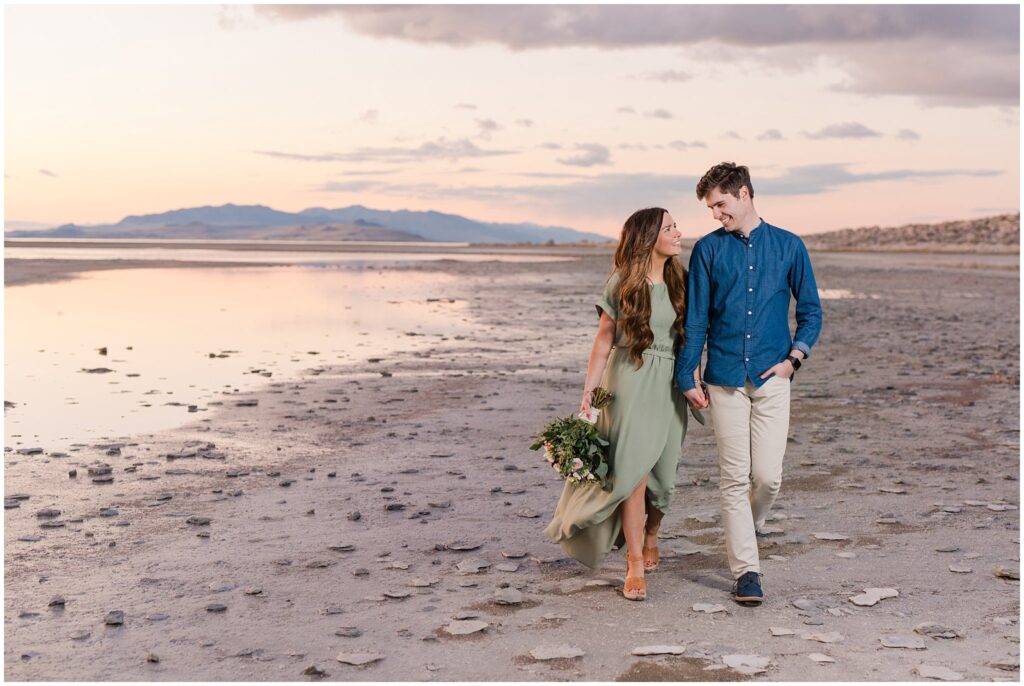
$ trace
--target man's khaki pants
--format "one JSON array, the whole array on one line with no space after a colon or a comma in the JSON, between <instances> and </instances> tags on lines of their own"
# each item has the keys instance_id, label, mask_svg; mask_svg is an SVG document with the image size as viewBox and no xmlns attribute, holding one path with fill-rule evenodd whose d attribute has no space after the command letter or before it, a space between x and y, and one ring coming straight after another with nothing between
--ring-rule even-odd
<instances>
[{"instance_id":1,"label":"man's khaki pants","mask_svg":"<svg viewBox=\"0 0 1024 686\"><path fill-rule=\"evenodd\" d=\"M762 527L781 486L783 458L787 444L791 380L773 376L758 389L748 380L742 388L709 385L710 410L719 454L720 474L720 498L728 558L732 573L735 579L749 571L760 572L756 528Z\"/></svg>"}]
</instances>

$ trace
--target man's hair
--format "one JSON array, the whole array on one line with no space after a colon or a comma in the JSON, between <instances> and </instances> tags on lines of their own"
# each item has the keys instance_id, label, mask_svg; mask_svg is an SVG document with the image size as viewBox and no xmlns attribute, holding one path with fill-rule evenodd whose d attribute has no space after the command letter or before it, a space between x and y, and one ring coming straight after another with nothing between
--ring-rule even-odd
<instances>
[{"instance_id":1,"label":"man's hair","mask_svg":"<svg viewBox=\"0 0 1024 686\"><path fill-rule=\"evenodd\" d=\"M711 191L717 188L738 198L741 186L747 186L751 198L754 198L754 190L750 178L748 168L731 162L723 162L711 168L705 173L696 186L696 193L699 200L703 200Z\"/></svg>"}]
</instances>

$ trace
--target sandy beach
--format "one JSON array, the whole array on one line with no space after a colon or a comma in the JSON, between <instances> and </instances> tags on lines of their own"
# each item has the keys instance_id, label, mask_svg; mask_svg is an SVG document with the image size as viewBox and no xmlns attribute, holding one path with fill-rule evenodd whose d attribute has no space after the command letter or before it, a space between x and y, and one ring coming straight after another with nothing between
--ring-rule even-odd
<instances>
[{"instance_id":1,"label":"sandy beach","mask_svg":"<svg viewBox=\"0 0 1024 686\"><path fill-rule=\"evenodd\" d=\"M529 444L548 419L576 411L596 320L593 307L610 269L610 249L535 250L576 259L554 263L433 261L393 269L452 279L445 296L466 306L472 332L358 365L315 362L298 380L270 380L255 392L227 393L187 424L170 430L72 446L8 445L5 449L5 678L15 680L335 680L339 681L922 680L928 675L984 681L1019 679L1019 256L811 253L824 307L823 336L794 382L790 442L771 536L760 540L767 603L756 609L733 604L718 511L718 470L712 429L693 424L683 447L675 500L662 529L663 564L650 576L647 602L629 603L618 592L625 566L618 552L592 573L541 536L563 485ZM5 284L15 288L71 276L85 264L7 260Z\"/></svg>"}]
</instances>

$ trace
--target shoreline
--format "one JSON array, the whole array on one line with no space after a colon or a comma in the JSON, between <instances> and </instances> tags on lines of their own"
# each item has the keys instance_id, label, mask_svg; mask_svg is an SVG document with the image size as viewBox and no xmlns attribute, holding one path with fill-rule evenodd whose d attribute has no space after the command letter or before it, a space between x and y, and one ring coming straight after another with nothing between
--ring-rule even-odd
<instances>
[{"instance_id":1,"label":"shoreline","mask_svg":"<svg viewBox=\"0 0 1024 686\"><path fill-rule=\"evenodd\" d=\"M718 510L717 462L711 430L692 424L684 446L675 497L661 532L663 567L649 577L649 601L631 604L616 593L625 564L615 552L592 574L541 536L562 487L540 455L525 448L545 422L575 405L595 323L592 306L609 268L610 254L562 263L419 263L399 268L454 274L451 296L467 299L476 332L466 340L388 356L369 366L329 365L296 381L269 383L256 393L227 395L217 411L178 429L83 446L65 456L5 454L7 480L27 473L34 484L18 508L6 511L5 673L8 679L169 680L299 680L311 665L327 672L326 680L493 681L744 678L724 665L724 655L756 653L771 658L768 680L911 680L920 663L943 665L978 681L1005 677L1019 647L1019 583L995 577L995 566L1019 564L1019 368L1016 349L1005 344L1017 334L1018 286L1003 276L930 267L865 271L860 261L824 260L814 267L821 287L885 293L884 299L826 301L824 337L795 381L790 443L773 525L783 531L760 541L768 601L757 610L732 605ZM925 651L880 648L882 635L916 636L914 625L934 621L964 630L963 639L923 638ZM581 659L534 660L532 649L564 643L586 651ZM900 595L866 608L847 600L868 587L898 589ZM488 625L481 632L457 637L443 631L455 618L473 615ZM936 359L945 341L970 337L972 359ZM85 468L102 460L114 467L114 484L91 484ZM681 656L635 657L632 649L655 644L682 646ZM383 658L361 668L337 662L338 652L378 653ZM37 510L59 508L61 528L42 528ZM818 666L807 657L827 652L837 663ZM103 618L122 609L124 625L106 626ZM829 645L802 635L841 634ZM795 636L773 637L772 626L793 629ZM723 606L719 612L694 611L698 603ZM846 540L818 539L820 532L840 533ZM917 336L901 328L911 314ZM209 524L188 524L188 517L209 517ZM937 552L954 540L963 550Z\"/></svg>"}]
</instances>

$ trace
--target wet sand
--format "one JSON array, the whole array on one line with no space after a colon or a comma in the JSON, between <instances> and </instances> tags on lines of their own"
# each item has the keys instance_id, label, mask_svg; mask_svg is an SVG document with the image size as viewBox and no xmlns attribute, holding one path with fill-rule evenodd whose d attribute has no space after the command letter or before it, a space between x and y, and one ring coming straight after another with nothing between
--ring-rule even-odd
<instances>
[{"instance_id":1,"label":"wet sand","mask_svg":"<svg viewBox=\"0 0 1024 686\"><path fill-rule=\"evenodd\" d=\"M617 553L591 573L541 537L562 485L529 443L547 420L576 407L596 320L592 306L608 272L610 251L559 264L434 262L408 268L460 277L449 297L467 301L477 330L473 336L360 366L317 367L299 381L270 383L258 393L230 395L203 419L172 431L113 439L58 454L6 454L5 496L29 495L5 513L5 677L20 680L301 680L310 667L344 681L718 680L748 678L723 661L733 654L769 657L765 680L916 680L920 665L944 666L970 680L1017 680L1019 667L1019 581L998 576L1019 570L1019 274L974 262L974 256L910 266L872 256L812 254L820 288L852 297L824 301L825 329L812 357L794 381L791 438L772 536L760 540L767 602L758 609L733 604L717 510L717 466L712 430L694 425L685 443L675 500L662 529L664 564L649 577L649 601L632 604L617 594L625 564ZM897 589L898 595L862 607L848 600L869 588ZM584 656L537 660L531 650L562 645L581 649ZM635 647L679 646L681 655L638 657ZM104 463L112 467L113 483L93 483L86 468ZM954 639L915 633L925 623L940 623ZM371 661L361 667L337 661L340 653ZM104 623L112 611L124 612L119 626ZM827 654L835 663L816 663L813 653ZM33 484L15 494L11 482Z\"/></svg>"}]
</instances>

